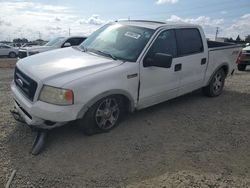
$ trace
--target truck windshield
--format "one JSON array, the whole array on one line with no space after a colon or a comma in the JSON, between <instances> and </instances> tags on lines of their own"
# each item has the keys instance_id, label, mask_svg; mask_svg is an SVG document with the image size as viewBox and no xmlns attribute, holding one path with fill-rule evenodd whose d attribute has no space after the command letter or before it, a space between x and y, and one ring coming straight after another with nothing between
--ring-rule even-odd
<instances>
[{"instance_id":1,"label":"truck windshield","mask_svg":"<svg viewBox=\"0 0 250 188\"><path fill-rule=\"evenodd\" d=\"M108 24L104 26L96 31L85 40L79 47L84 51L88 51L102 55L112 57L113 59L117 59L134 62L136 61L143 49L151 37L154 32L154 30L146 28L126 25L119 24L118 22L114 24Z\"/></svg>"},{"instance_id":2,"label":"truck windshield","mask_svg":"<svg viewBox=\"0 0 250 188\"><path fill-rule=\"evenodd\" d=\"M55 38L51 40L47 43L46 42L45 46L59 46L61 43L65 38L63 37L59 37Z\"/></svg>"}]
</instances>

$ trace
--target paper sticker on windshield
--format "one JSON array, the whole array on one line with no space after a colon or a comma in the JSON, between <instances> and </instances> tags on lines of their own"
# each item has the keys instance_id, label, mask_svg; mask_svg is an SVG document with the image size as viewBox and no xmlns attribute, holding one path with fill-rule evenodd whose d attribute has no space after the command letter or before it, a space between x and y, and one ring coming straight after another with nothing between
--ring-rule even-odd
<instances>
[{"instance_id":1,"label":"paper sticker on windshield","mask_svg":"<svg viewBox=\"0 0 250 188\"><path fill-rule=\"evenodd\" d=\"M141 35L136 33L130 32L129 31L125 33L125 36L130 37L135 39L139 39Z\"/></svg>"}]
</instances>

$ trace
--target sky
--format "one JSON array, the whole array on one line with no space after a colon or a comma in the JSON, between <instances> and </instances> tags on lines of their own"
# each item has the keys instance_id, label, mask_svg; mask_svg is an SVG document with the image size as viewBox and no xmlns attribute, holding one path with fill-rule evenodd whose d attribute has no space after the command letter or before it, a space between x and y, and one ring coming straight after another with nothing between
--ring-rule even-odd
<instances>
[{"instance_id":1,"label":"sky","mask_svg":"<svg viewBox=\"0 0 250 188\"><path fill-rule=\"evenodd\" d=\"M104 24L113 21L121 19L152 20L168 22L186 22L201 25L204 29L206 36L211 39L215 37L216 27L219 27L219 37L231 37L235 38L239 35L243 39L250 34L250 0L210 0L206 1L196 0L115 0L59 0L6 0L0 0L0 40L13 40L13 38L26 38L30 40L34 40L40 38L47 40L57 36L68 36L70 31L70 35L89 35Z\"/></svg>"}]
</instances>

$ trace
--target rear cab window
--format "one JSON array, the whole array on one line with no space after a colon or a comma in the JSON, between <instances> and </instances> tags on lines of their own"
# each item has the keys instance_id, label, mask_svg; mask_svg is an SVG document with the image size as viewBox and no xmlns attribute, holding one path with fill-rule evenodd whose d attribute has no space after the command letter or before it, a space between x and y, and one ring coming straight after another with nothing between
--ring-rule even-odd
<instances>
[{"instance_id":1,"label":"rear cab window","mask_svg":"<svg viewBox=\"0 0 250 188\"><path fill-rule=\"evenodd\" d=\"M175 30L178 49L178 56L185 56L197 53L200 53L204 51L204 49L202 39L199 30L196 28L185 28L183 29L177 29Z\"/></svg>"}]
</instances>

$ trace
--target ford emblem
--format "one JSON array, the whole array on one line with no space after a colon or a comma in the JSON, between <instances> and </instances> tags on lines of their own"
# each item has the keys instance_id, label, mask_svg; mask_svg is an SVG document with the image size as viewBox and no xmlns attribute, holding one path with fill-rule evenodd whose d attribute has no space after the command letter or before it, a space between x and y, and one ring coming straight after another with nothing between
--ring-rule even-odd
<instances>
[{"instance_id":1,"label":"ford emblem","mask_svg":"<svg viewBox=\"0 0 250 188\"><path fill-rule=\"evenodd\" d=\"M20 79L16 79L17 84L22 87L23 87L23 81Z\"/></svg>"}]
</instances>

